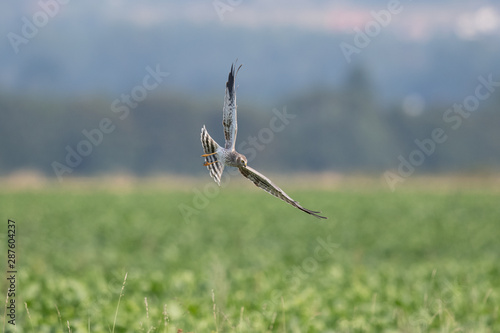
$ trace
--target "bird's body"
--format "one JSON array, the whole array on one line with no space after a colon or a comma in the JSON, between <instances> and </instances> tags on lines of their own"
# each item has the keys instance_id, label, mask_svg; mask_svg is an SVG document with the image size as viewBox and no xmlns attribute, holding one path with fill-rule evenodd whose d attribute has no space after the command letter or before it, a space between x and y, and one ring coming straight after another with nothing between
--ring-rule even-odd
<instances>
[{"instance_id":1,"label":"bird's body","mask_svg":"<svg viewBox=\"0 0 500 333\"><path fill-rule=\"evenodd\" d=\"M247 160L245 156L237 152L233 149L220 148L218 152L219 156L223 156L221 158L223 164L227 166L235 167L237 168L246 166Z\"/></svg>"},{"instance_id":2,"label":"bird's body","mask_svg":"<svg viewBox=\"0 0 500 333\"><path fill-rule=\"evenodd\" d=\"M326 219L325 217L318 215L320 212L308 210L300 205L266 177L251 167L247 166L247 158L235 150L235 145L237 130L237 115L235 77L240 67L236 70L232 64L226 85L223 113L223 123L225 139L225 147L218 145L216 141L211 138L204 125L201 134L201 141L205 154L201 155L205 158L205 165L216 182L220 185L221 177L225 166L237 167L242 175L250 180L256 185L272 195L277 197L286 202L303 211L316 217Z\"/></svg>"}]
</instances>

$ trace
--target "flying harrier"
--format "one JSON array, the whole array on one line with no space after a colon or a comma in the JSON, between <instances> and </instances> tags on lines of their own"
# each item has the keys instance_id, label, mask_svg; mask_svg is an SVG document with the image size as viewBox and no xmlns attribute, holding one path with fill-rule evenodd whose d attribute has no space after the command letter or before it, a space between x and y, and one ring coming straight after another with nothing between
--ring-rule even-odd
<instances>
[{"instance_id":1,"label":"flying harrier","mask_svg":"<svg viewBox=\"0 0 500 333\"><path fill-rule=\"evenodd\" d=\"M320 212L307 209L303 207L289 196L281 189L260 173L247 165L247 157L235 151L235 143L237 131L237 112L235 84L235 77L241 66L241 64L236 71L232 64L226 85L223 113L223 123L225 139L225 147L221 147L210 137L204 125L201 134L201 141L205 154L201 155L205 160L204 166L207 166L211 176L219 186L224 167L225 165L238 168L241 174L250 180L256 185L272 195L305 212L318 218L327 219L325 217L318 215Z\"/></svg>"}]
</instances>

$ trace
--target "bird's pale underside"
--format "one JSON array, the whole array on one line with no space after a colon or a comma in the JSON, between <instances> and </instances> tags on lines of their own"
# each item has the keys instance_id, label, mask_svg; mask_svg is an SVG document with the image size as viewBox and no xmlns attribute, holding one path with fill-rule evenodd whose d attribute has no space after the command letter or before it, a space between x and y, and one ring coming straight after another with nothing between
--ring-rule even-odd
<instances>
[{"instance_id":1,"label":"bird's pale underside","mask_svg":"<svg viewBox=\"0 0 500 333\"><path fill-rule=\"evenodd\" d=\"M326 219L326 217L319 215L320 211L313 211L303 207L289 196L269 179L254 169L248 166L246 157L235 150L235 144L237 132L237 115L236 94L235 77L241 66L236 69L232 64L226 85L223 112L223 122L225 141L225 146L221 147L212 139L204 125L201 134L201 140L204 152L205 162L204 164L208 169L212 178L220 185L222 175L225 165L238 168L242 175L253 182L257 186L274 196L303 211L318 218Z\"/></svg>"}]
</instances>

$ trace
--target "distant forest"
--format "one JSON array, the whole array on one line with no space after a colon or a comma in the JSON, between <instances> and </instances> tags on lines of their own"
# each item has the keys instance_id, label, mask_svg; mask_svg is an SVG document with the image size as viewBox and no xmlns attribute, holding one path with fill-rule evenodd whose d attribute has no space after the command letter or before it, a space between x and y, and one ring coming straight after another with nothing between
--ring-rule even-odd
<instances>
[{"instance_id":1,"label":"distant forest","mask_svg":"<svg viewBox=\"0 0 500 333\"><path fill-rule=\"evenodd\" d=\"M475 90L454 105L419 105L419 101L405 101L416 105L405 106L404 101L381 102L361 71L354 71L342 87L312 90L277 101L273 105L254 104L248 95L238 99L238 114L239 126L237 148L249 158L249 164L266 171L329 171L351 173L379 173L397 169L403 160L418 166L417 172L494 172L500 169L500 92L491 91L487 98L477 99ZM143 175L160 173L199 174L206 171L202 164L200 138L200 129L204 124L214 139L223 144L222 115L223 91L218 96L198 98L187 93L175 93L171 91L156 91L133 107L118 103L108 96L46 97L38 95L22 96L0 93L0 174L5 175L19 169L37 170L50 177L104 174L120 171ZM482 87L480 93L486 94L489 87Z\"/></svg>"}]
</instances>

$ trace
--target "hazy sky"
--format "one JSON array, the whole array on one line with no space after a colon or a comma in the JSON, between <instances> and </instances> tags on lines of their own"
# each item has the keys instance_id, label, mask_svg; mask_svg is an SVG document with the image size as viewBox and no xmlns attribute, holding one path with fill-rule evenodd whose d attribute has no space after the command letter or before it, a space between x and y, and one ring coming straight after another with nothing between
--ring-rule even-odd
<instances>
[{"instance_id":1,"label":"hazy sky","mask_svg":"<svg viewBox=\"0 0 500 333\"><path fill-rule=\"evenodd\" d=\"M339 32L351 32L353 28L362 26L373 19L372 12L388 11L391 3L398 13L393 15L392 29L397 30L407 38L427 38L436 33L451 31L464 38L474 38L476 34L489 33L496 33L500 31L500 15L499 4L491 1L459 2L415 2L407 0L396 1L307 1L245 1L241 0L211 1L193 1L188 3L170 2L160 3L153 1L138 3L121 0L112 0L103 6L110 18L128 20L140 25L150 25L170 20L181 20L194 23L218 23L255 28L270 26L296 26L301 28ZM406 12L403 20L398 18L402 12Z\"/></svg>"},{"instance_id":2,"label":"hazy sky","mask_svg":"<svg viewBox=\"0 0 500 333\"><path fill-rule=\"evenodd\" d=\"M303 88L308 85L339 82L340 72L349 69L350 63L340 47L342 40L353 45L357 31L366 31L372 27L381 31L381 37L361 54L356 53L353 58L360 59L369 67L375 80L400 82L403 74L405 78L416 77L422 73L421 67L442 56L439 51L427 52L420 46L429 41L449 39L466 42L492 36L500 36L500 3L492 1L425 1L405 0L361 1L208 0L176 1L90 0L82 2L67 0L4 1L0 6L0 53L1 88L7 90L13 87L22 89L51 87L55 90L62 90L66 87L77 89L108 89L119 91L126 88L142 75L143 66L161 62L173 72L170 82L173 86L205 89L209 86L217 87L227 69L228 63L239 57L251 70L245 76L253 81L248 86L256 86L264 74L269 74L268 66L273 66L274 81L264 82L263 91L278 88L283 76L289 73L297 82L293 87L283 87L287 91ZM448 74L453 77L450 82L467 82L482 73L483 54L489 51L490 59L494 45L490 42L486 50L478 48L476 54L465 61L478 67L469 74L456 71L465 67L455 59L452 49ZM27 25L38 21L35 36L26 36ZM277 28L279 36L270 36L266 42L268 28ZM13 47L12 34L26 39ZM301 46L317 37L305 50ZM463 43L462 47L470 51L470 46ZM484 65L491 71L491 62ZM216 67L220 77L213 75ZM440 41L432 47L439 48ZM404 64L400 69L394 64ZM450 86L445 82L439 86ZM184 34L187 27L190 34Z\"/></svg>"},{"instance_id":3,"label":"hazy sky","mask_svg":"<svg viewBox=\"0 0 500 333\"><path fill-rule=\"evenodd\" d=\"M121 20L144 26L153 25L170 21L183 21L195 24L208 23L243 26L253 28L272 26L297 26L302 28L344 32L349 32L356 27L361 27L373 18L370 12L386 10L392 4L400 9L395 16L390 28L400 30L402 34L410 38L425 38L434 33L441 31L453 31L463 38L473 38L476 34L487 33L496 33L500 31L500 5L493 1L413 1L409 0L375 1L274 1L258 0L254 1L242 0L209 0L184 2L174 1L143 1L117 0L74 2L65 0L66 4L61 0L43 0L41 1L5 2L0 5L2 22L0 26L4 34L22 24L21 16L30 17L41 9L40 2L48 3L57 2L65 16L70 17L91 15L111 21ZM404 13L404 20L397 17Z\"/></svg>"}]
</instances>

